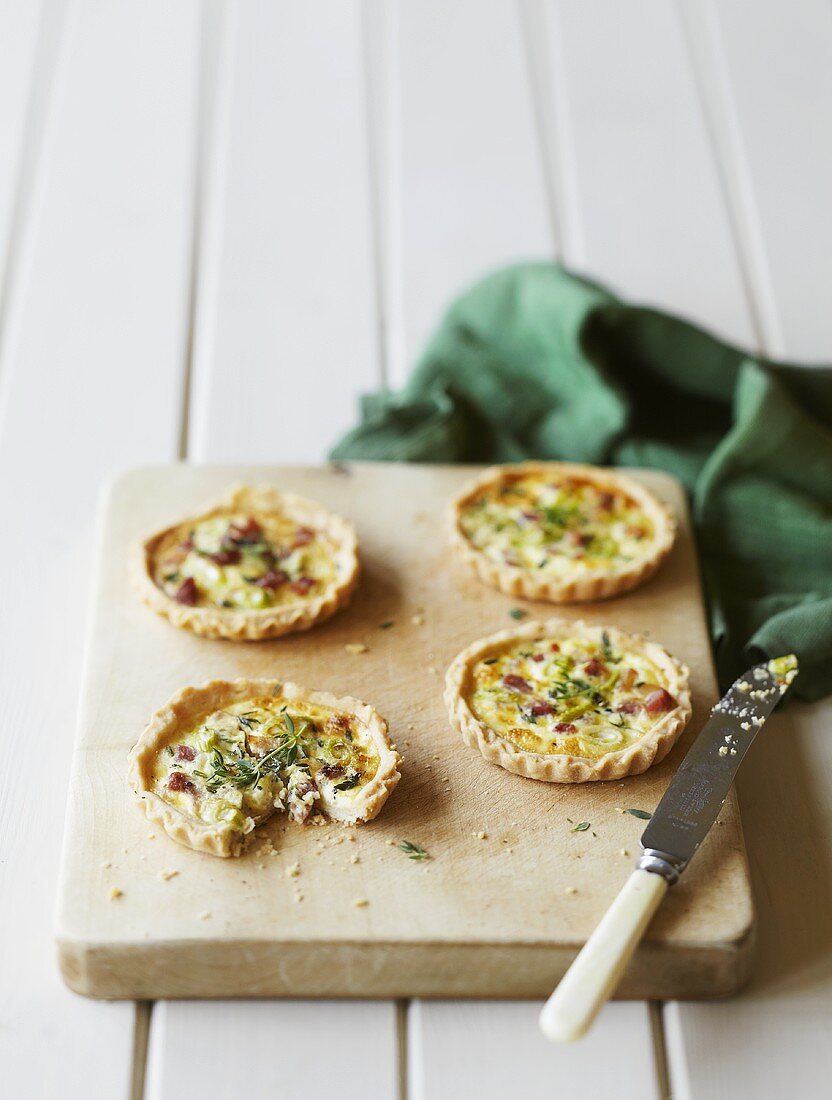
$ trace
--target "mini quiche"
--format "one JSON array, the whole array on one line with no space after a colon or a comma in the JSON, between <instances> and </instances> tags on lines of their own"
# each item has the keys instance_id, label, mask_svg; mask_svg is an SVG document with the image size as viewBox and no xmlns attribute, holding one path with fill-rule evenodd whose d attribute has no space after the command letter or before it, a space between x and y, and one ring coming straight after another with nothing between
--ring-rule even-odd
<instances>
[{"instance_id":1,"label":"mini quiche","mask_svg":"<svg viewBox=\"0 0 832 1100\"><path fill-rule=\"evenodd\" d=\"M351 524L314 502L268 487L239 487L232 489L225 498L198 518L185 520L154 535L133 550L132 577L144 602L177 626L207 637L247 640L265 639L304 630L326 619L347 602L358 580L357 538Z\"/></svg>"},{"instance_id":2,"label":"mini quiche","mask_svg":"<svg viewBox=\"0 0 832 1100\"><path fill-rule=\"evenodd\" d=\"M675 537L675 520L665 505L635 480L610 470L590 466L551 462L491 468L466 487L452 502L451 537L454 548L484 582L510 594L559 603L607 598L630 590L650 577L669 553Z\"/></svg>"},{"instance_id":3,"label":"mini quiche","mask_svg":"<svg viewBox=\"0 0 832 1100\"><path fill-rule=\"evenodd\" d=\"M476 642L458 655L447 672L445 697L451 722L469 746L478 749L485 759L515 773L546 782L577 782L618 779L645 771L669 752L691 716L687 669L657 644L616 630L557 618L541 623L529 623Z\"/></svg>"},{"instance_id":4,"label":"mini quiche","mask_svg":"<svg viewBox=\"0 0 832 1100\"><path fill-rule=\"evenodd\" d=\"M277 684L272 680L238 679L185 688L153 716L130 755L129 781L149 817L178 842L193 849L224 857L241 855L244 839L256 826L282 810L293 820L303 824L315 812L348 825L375 818L399 779L400 756L389 739L386 721L371 707L352 698L311 691L292 683Z\"/></svg>"}]
</instances>

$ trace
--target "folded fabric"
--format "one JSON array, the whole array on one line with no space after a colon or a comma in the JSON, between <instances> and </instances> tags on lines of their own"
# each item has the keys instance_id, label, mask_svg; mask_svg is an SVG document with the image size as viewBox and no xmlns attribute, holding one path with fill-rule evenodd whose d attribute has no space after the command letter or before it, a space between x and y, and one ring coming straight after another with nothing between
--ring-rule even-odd
<instances>
[{"instance_id":1,"label":"folded fabric","mask_svg":"<svg viewBox=\"0 0 832 1100\"><path fill-rule=\"evenodd\" d=\"M832 367L808 367L769 362L754 357L673 316L624 303L605 290L553 264L531 264L498 271L463 294L450 309L403 390L364 396L360 424L333 449L332 458L441 463L501 463L533 458L658 468L677 476L689 490L709 604L718 669L724 685L762 658L796 652L802 669L793 689L803 699L816 699L832 690Z\"/></svg>"}]
</instances>

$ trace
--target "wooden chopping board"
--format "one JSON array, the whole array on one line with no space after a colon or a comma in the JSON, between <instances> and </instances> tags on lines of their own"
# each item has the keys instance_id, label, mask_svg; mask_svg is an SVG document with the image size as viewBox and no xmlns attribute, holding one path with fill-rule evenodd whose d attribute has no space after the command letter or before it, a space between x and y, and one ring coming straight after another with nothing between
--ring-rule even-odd
<instances>
[{"instance_id":1,"label":"wooden chopping board","mask_svg":"<svg viewBox=\"0 0 832 1100\"><path fill-rule=\"evenodd\" d=\"M127 472L112 486L104 506L91 629L69 801L57 927L60 967L68 986L85 995L113 998L260 996L451 996L542 997L550 992L631 871L644 823L621 809L652 810L717 696L692 536L681 487L655 472L632 472L669 503L681 520L679 542L660 572L640 590L613 601L562 608L519 601L484 586L450 555L445 532L446 501L475 468L355 464L323 468L163 467ZM151 714L182 686L238 676L265 676L366 699L385 716L405 761L402 780L377 820L358 828L298 826L281 818L257 831L264 838L239 860L223 860L184 849L147 821L126 783L127 754ZM617 782L570 785L539 784L487 764L450 729L442 699L444 669L468 642L511 625L510 610L520 604L538 619L557 613L647 633L691 666L694 717L682 740L664 762L641 776ZM266 643L231 643L200 639L174 628L141 605L127 585L126 559L129 542L199 510L237 480L268 483L312 497L353 520L359 533L364 574L349 608L311 632ZM634 998L708 997L733 993L749 973L754 914L737 806L733 793L692 866L664 903L624 978L618 996ZM415 863L396 846L406 839L427 849L431 860ZM357 641L369 646L360 656L344 650ZM591 826L576 833L570 821Z\"/></svg>"}]
</instances>

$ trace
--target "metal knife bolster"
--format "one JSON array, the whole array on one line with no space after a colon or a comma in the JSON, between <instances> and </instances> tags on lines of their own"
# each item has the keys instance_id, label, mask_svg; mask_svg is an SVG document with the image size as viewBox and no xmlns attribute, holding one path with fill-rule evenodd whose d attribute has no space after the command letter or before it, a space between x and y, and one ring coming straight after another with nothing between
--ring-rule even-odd
<instances>
[{"instance_id":1,"label":"metal knife bolster","mask_svg":"<svg viewBox=\"0 0 832 1100\"><path fill-rule=\"evenodd\" d=\"M641 838L643 853L637 862L639 868L662 876L670 886L675 884L716 820L727 796L739 766L759 730L774 709L796 674L796 658L781 658L755 666L739 678L713 709L710 718L691 746L664 794Z\"/></svg>"}]
</instances>

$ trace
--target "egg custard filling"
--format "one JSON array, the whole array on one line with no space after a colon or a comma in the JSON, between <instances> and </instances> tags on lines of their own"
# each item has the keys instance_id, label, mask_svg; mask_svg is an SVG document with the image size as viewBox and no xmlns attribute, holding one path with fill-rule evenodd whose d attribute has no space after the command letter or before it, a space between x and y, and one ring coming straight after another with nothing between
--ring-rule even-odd
<instances>
[{"instance_id":1,"label":"egg custard filling","mask_svg":"<svg viewBox=\"0 0 832 1100\"><path fill-rule=\"evenodd\" d=\"M544 476L529 472L488 485L470 499L460 513L460 527L471 545L493 561L557 576L591 571L614 560L629 564L641 557L654 536L653 523L639 503L625 490L613 485L603 489L589 479L573 475Z\"/></svg>"},{"instance_id":2,"label":"egg custard filling","mask_svg":"<svg viewBox=\"0 0 832 1100\"><path fill-rule=\"evenodd\" d=\"M458 494L452 505L451 543L459 556L477 573L481 580L508 593L560 603L609 597L631 589L652 575L670 551L675 537L675 521L669 510L641 482L616 471L591 466L553 462L531 462L488 469Z\"/></svg>"},{"instance_id":3,"label":"egg custard filling","mask_svg":"<svg viewBox=\"0 0 832 1100\"><path fill-rule=\"evenodd\" d=\"M171 598L186 606L209 606L228 609L257 610L309 599L321 594L336 578L334 547L324 534L281 514L255 516L238 513L213 516L179 529L156 559L155 582Z\"/></svg>"},{"instance_id":4,"label":"egg custard filling","mask_svg":"<svg viewBox=\"0 0 832 1100\"><path fill-rule=\"evenodd\" d=\"M356 534L351 524L316 502L266 486L239 486L230 490L222 500L201 515L162 530L134 548L131 571L135 587L145 603L176 626L204 636L246 640L270 638L310 628L344 607L357 583L359 569Z\"/></svg>"},{"instance_id":5,"label":"egg custard filling","mask_svg":"<svg viewBox=\"0 0 832 1100\"><path fill-rule=\"evenodd\" d=\"M473 670L474 688L469 699L474 716L520 749L543 754L565 754L593 759L621 750L641 738L655 722L657 717L674 709L678 702L668 690L664 672L645 655L615 652L606 633L601 644L584 639L568 638L560 642L540 641L522 643L496 657L488 657L478 661Z\"/></svg>"},{"instance_id":6,"label":"egg custard filling","mask_svg":"<svg viewBox=\"0 0 832 1100\"><path fill-rule=\"evenodd\" d=\"M215 682L200 689L188 689L155 717L132 753L131 782L152 817L158 809L168 833L192 847L206 848L222 855L239 854L243 838L274 813L285 811L292 820L304 824L315 811L346 823L367 820L376 814L398 779L399 758L388 738L386 724L373 709L352 699L339 700L286 683L252 694L244 689L248 686L266 687L260 682Z\"/></svg>"},{"instance_id":7,"label":"egg custard filling","mask_svg":"<svg viewBox=\"0 0 832 1100\"><path fill-rule=\"evenodd\" d=\"M544 623L528 623L474 643L456 657L447 672L445 697L453 727L488 760L516 773L552 783L617 778L642 771L668 753L691 714L687 669L656 644L638 636L577 621L551 619Z\"/></svg>"}]
</instances>

